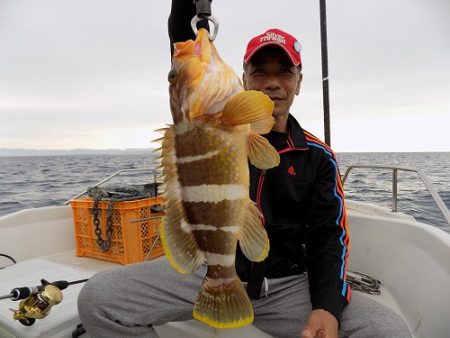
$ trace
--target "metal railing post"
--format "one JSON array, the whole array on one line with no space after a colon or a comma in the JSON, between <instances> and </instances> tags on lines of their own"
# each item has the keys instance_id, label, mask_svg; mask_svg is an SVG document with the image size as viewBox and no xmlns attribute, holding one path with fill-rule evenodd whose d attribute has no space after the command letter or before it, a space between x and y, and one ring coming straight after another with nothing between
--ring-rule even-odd
<instances>
[{"instance_id":1,"label":"metal railing post","mask_svg":"<svg viewBox=\"0 0 450 338\"><path fill-rule=\"evenodd\" d=\"M351 170L355 168L382 169L386 169L393 170L392 191L392 211L395 212L397 211L398 189L397 190L398 182L397 174L398 170L400 170L412 172L416 173L422 181L428 191L447 222L450 226L450 212L448 208L431 182L427 177L420 169L416 169L407 167L399 167L379 165L366 165L359 164L355 165L348 166L342 178L342 184L344 185L348 177Z\"/></svg>"},{"instance_id":2,"label":"metal railing post","mask_svg":"<svg viewBox=\"0 0 450 338\"><path fill-rule=\"evenodd\" d=\"M394 168L393 171L392 190L392 210L393 212L397 212L397 198L398 194L397 187L397 179L398 169Z\"/></svg>"}]
</instances>

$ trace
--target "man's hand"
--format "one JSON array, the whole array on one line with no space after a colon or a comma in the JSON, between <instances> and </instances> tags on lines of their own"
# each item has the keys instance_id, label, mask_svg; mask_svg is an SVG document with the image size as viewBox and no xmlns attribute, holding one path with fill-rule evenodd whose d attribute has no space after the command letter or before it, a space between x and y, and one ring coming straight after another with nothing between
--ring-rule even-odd
<instances>
[{"instance_id":1,"label":"man's hand","mask_svg":"<svg viewBox=\"0 0 450 338\"><path fill-rule=\"evenodd\" d=\"M336 318L329 312L325 310L321 309L316 309L311 312L305 325L301 333L300 338L338 338L338 322Z\"/></svg>"}]
</instances>

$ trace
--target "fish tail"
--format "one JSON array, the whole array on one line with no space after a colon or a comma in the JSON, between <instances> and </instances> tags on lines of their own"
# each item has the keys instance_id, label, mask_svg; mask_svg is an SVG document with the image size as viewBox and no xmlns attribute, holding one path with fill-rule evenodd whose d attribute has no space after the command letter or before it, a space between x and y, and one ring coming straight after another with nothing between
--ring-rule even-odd
<instances>
[{"instance_id":1,"label":"fish tail","mask_svg":"<svg viewBox=\"0 0 450 338\"><path fill-rule=\"evenodd\" d=\"M194 306L193 317L199 321L215 328L238 328L252 323L254 318L252 305L242 284L238 277L215 280L211 278L205 277L201 289Z\"/></svg>"}]
</instances>

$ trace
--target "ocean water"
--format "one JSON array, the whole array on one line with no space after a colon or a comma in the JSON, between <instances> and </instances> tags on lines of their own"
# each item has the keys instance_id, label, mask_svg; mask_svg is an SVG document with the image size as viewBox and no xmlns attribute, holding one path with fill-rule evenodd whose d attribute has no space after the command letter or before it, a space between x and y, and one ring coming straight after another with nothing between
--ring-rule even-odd
<instances>
[{"instance_id":1,"label":"ocean water","mask_svg":"<svg viewBox=\"0 0 450 338\"><path fill-rule=\"evenodd\" d=\"M0 216L28 208L62 204L101 180L121 169L146 168L154 168L154 160L149 150L149 155L81 155L59 156L0 157ZM450 209L450 152L439 153L336 153L342 175L348 166L354 164L393 165L416 168L422 170L434 185L446 205ZM442 227L448 226L430 195L426 190L418 175L414 173L399 171L398 176L398 210L411 214L420 221ZM373 202L391 208L392 171L386 170L353 169L344 185L346 198L360 201ZM152 174L138 174L120 175L108 184L120 186L153 182Z\"/></svg>"}]
</instances>

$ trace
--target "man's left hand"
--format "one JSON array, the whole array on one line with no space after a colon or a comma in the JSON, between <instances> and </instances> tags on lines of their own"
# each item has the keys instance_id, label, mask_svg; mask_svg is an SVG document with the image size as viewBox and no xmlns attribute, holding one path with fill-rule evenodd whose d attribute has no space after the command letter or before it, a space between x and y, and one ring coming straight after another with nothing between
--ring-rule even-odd
<instances>
[{"instance_id":1,"label":"man's left hand","mask_svg":"<svg viewBox=\"0 0 450 338\"><path fill-rule=\"evenodd\" d=\"M316 309L311 312L305 325L300 335L300 338L338 338L338 322L336 318L329 312L325 310L321 309Z\"/></svg>"}]
</instances>

